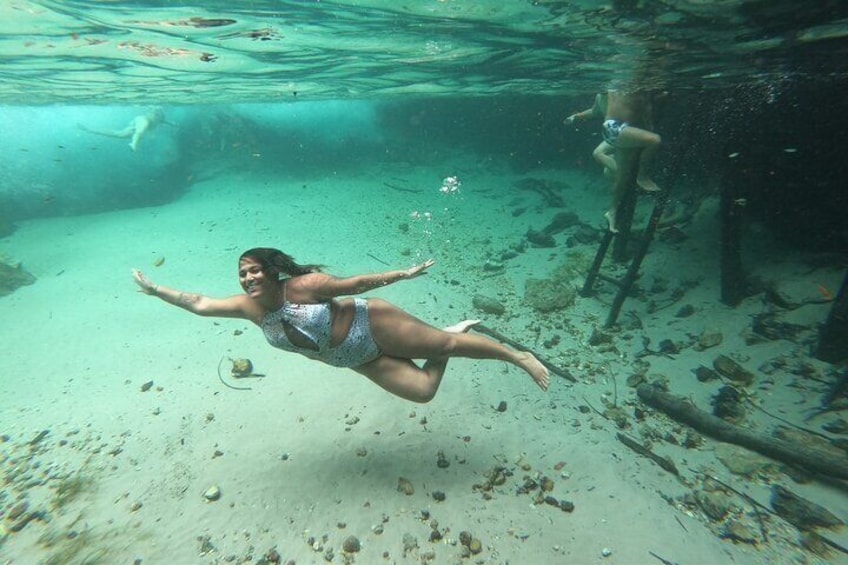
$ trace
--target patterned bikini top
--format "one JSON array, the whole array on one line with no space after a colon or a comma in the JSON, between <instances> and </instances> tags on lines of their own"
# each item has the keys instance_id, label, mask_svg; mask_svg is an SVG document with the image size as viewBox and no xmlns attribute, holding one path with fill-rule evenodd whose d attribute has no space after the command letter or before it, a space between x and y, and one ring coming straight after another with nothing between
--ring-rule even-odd
<instances>
[{"instance_id":1,"label":"patterned bikini top","mask_svg":"<svg viewBox=\"0 0 848 565\"><path fill-rule=\"evenodd\" d=\"M310 357L314 357L330 348L331 340L331 302L325 302L314 304L299 304L288 302L285 298L285 286L284 288L284 301L282 307L276 311L270 312L262 319L261 327L266 339L272 346L288 351L300 353ZM291 331L295 331L313 343L316 347L304 347L293 344L286 333L287 327Z\"/></svg>"}]
</instances>

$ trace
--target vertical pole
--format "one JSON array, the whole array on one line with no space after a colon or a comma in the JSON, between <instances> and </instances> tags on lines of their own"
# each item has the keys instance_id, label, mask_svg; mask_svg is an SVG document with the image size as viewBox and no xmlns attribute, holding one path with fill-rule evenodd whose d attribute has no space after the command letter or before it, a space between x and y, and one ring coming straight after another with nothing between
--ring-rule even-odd
<instances>
[{"instance_id":1,"label":"vertical pole","mask_svg":"<svg viewBox=\"0 0 848 565\"><path fill-rule=\"evenodd\" d=\"M592 295L594 291L594 284L598 275L609 246L615 234L608 230L606 230L593 262L590 268L586 279L580 293L581 297L587 297Z\"/></svg>"},{"instance_id":2,"label":"vertical pole","mask_svg":"<svg viewBox=\"0 0 848 565\"><path fill-rule=\"evenodd\" d=\"M739 181L741 177L738 173L738 168L729 163L722 182L720 201L721 231L721 251L720 255L721 275L721 302L727 305L734 306L738 305L747 294L747 278L742 265L741 250L743 212L746 201L741 196L739 189Z\"/></svg>"},{"instance_id":3,"label":"vertical pole","mask_svg":"<svg viewBox=\"0 0 848 565\"><path fill-rule=\"evenodd\" d=\"M637 199L638 187L636 181L639 168L639 157L642 149L617 150L618 169L615 191L621 193L620 201L616 215L616 228L618 229L613 246L613 260L617 262L625 262L628 257L628 246Z\"/></svg>"},{"instance_id":4,"label":"vertical pole","mask_svg":"<svg viewBox=\"0 0 848 565\"><path fill-rule=\"evenodd\" d=\"M819 341L815 354L816 359L831 363L842 363L848 361L848 270L846 273L825 323L820 330Z\"/></svg>"},{"instance_id":5,"label":"vertical pole","mask_svg":"<svg viewBox=\"0 0 848 565\"><path fill-rule=\"evenodd\" d=\"M637 277L642 262L652 241L667 202L669 197L669 190L667 189L658 195L652 214L645 229L638 248L629 266L611 306L610 312L605 323L606 328L611 327L616 321L621 308L631 288Z\"/></svg>"}]
</instances>

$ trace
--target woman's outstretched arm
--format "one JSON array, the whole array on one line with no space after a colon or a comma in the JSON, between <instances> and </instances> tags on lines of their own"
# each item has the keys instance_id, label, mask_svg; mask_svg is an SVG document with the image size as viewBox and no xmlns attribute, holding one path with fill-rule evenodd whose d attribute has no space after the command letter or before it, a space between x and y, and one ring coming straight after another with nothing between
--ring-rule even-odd
<instances>
[{"instance_id":1,"label":"woman's outstretched arm","mask_svg":"<svg viewBox=\"0 0 848 565\"><path fill-rule=\"evenodd\" d=\"M417 277L425 273L427 269L435 263L434 259L429 259L423 263L404 269L340 278L321 273L317 273L298 277L304 286L309 288L317 297L324 298L359 294L400 281Z\"/></svg>"},{"instance_id":2,"label":"woman's outstretched arm","mask_svg":"<svg viewBox=\"0 0 848 565\"><path fill-rule=\"evenodd\" d=\"M244 295L237 295L221 299L208 297L201 294L186 292L154 283L143 273L137 269L133 269L133 277L141 292L154 296L168 303L179 307L198 315L252 319L250 308L250 299Z\"/></svg>"}]
</instances>

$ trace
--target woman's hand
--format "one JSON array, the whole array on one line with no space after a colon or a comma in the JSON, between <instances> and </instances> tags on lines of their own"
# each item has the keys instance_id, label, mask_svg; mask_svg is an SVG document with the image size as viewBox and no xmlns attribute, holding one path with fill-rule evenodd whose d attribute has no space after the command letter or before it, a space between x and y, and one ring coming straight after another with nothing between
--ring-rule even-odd
<instances>
[{"instance_id":1,"label":"woman's hand","mask_svg":"<svg viewBox=\"0 0 848 565\"><path fill-rule=\"evenodd\" d=\"M159 286L154 284L138 269L136 268L132 270L134 280L140 288L140 292L150 295L155 295Z\"/></svg>"},{"instance_id":2,"label":"woman's hand","mask_svg":"<svg viewBox=\"0 0 848 565\"><path fill-rule=\"evenodd\" d=\"M436 262L432 259L428 259L423 263L411 267L405 271L406 277L409 278L414 278L423 274L425 274L426 270Z\"/></svg>"}]
</instances>

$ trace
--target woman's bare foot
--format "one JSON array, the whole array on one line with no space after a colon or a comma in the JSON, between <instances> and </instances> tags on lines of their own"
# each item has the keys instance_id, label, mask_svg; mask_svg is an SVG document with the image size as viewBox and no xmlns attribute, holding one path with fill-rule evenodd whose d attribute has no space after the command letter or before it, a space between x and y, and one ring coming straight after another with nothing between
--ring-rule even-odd
<instances>
[{"instance_id":1,"label":"woman's bare foot","mask_svg":"<svg viewBox=\"0 0 848 565\"><path fill-rule=\"evenodd\" d=\"M466 333L475 325L479 324L481 320L465 320L456 324L443 328L443 332L444 331L451 333Z\"/></svg>"},{"instance_id":2,"label":"woman's bare foot","mask_svg":"<svg viewBox=\"0 0 848 565\"><path fill-rule=\"evenodd\" d=\"M658 192L662 189L651 179L646 177L637 177L637 185L641 188L647 192Z\"/></svg>"},{"instance_id":3,"label":"woman's bare foot","mask_svg":"<svg viewBox=\"0 0 848 565\"><path fill-rule=\"evenodd\" d=\"M531 353L527 352L520 352L518 355L517 364L523 369L532 377L534 381L544 392L548 390L550 378L548 369Z\"/></svg>"},{"instance_id":4,"label":"woman's bare foot","mask_svg":"<svg viewBox=\"0 0 848 565\"><path fill-rule=\"evenodd\" d=\"M611 210L605 213L604 216L608 222L609 230L613 233L618 233L618 230L615 226L615 212Z\"/></svg>"}]
</instances>

